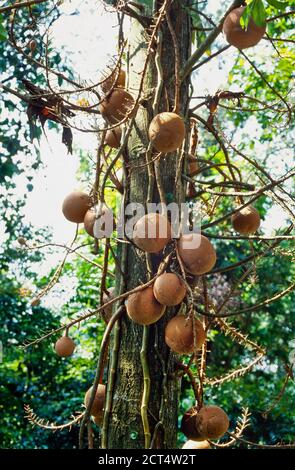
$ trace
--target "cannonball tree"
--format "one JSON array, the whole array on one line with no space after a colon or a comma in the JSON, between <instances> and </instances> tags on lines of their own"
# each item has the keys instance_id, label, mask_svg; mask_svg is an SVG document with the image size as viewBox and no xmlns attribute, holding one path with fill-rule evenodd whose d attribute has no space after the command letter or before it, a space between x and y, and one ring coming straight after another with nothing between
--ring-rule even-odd
<instances>
[{"instance_id":1,"label":"cannonball tree","mask_svg":"<svg viewBox=\"0 0 295 470\"><path fill-rule=\"evenodd\" d=\"M18 89L2 83L2 90L27 103L28 118L31 126L44 126L51 120L62 132L62 142L73 152L73 136L87 132L97 134L98 146L92 180L82 191L74 191L61 202L61 210L67 220L84 227L96 254L99 246L103 253L103 262L96 266L100 273L100 302L96 309L78 313L65 324L28 342L25 347L37 345L57 334L56 353L70 361L78 340L78 335L72 340L76 327L100 316L105 325L94 380L85 391L84 411L64 425L45 424L27 405L27 418L34 424L50 430L64 429L77 424L80 428L79 446L93 447L93 432L101 448L175 449L178 424L180 383L186 377L190 381L196 403L183 414L181 429L189 441L185 448L208 448L233 446L240 442L250 446L260 445L242 438L248 424L248 410L241 410L242 423L230 422L227 412L216 403L206 399L205 389L242 376L252 370L266 355L264 347L248 336L248 332L230 324L227 317L238 319L291 293L295 286L283 284L272 296L258 300L249 307L233 306L232 298L249 279L249 288L260 263L282 244L293 239L294 208L289 181L295 173L289 170L278 176L244 147L237 148L228 132L234 128L232 112L237 109L242 113L267 112L272 126L291 127L291 109L288 90L281 90L277 84L280 74L271 81L255 59L255 46L264 41L266 50L281 56L276 45L288 29L280 20L295 14L285 2L270 0L219 2L213 20L205 11L204 2L184 0L106 2L106 7L118 17L118 37L117 54L96 83L79 81L79 69L70 76L51 66L50 21L40 14L37 5L47 0L11 3L0 8L0 15L10 15L6 40L14 47L20 61L28 62L44 77L46 85L42 88L24 78ZM245 91L217 90L213 96L198 96L198 76L194 72L229 50L247 65L244 74ZM211 330L216 327L234 341L253 352L255 357L248 363L224 374L221 378L207 377L210 367ZM264 236L260 228L265 197L282 207L288 216L276 236ZM215 302L210 288L212 276L220 273L231 274L231 288L221 301ZM228 239L242 245L243 255L237 263L226 257ZM107 192L110 185L117 193L121 209L114 217L107 205ZM247 88L247 71L259 77L257 89ZM30 19L23 34L18 22L20 11ZM134 224L130 223L135 205L142 208ZM33 300L38 302L50 289L51 283ZM19 239L22 249L31 249L30 241ZM43 39L35 39L37 28L44 30ZM76 238L66 252L75 254ZM218 150L206 153L203 147L213 145ZM115 266L111 272L108 264L111 257L115 259ZM196 209L202 220L196 230ZM280 255L290 257L290 251L281 249ZM84 262L95 263L84 256Z\"/></svg>"}]
</instances>

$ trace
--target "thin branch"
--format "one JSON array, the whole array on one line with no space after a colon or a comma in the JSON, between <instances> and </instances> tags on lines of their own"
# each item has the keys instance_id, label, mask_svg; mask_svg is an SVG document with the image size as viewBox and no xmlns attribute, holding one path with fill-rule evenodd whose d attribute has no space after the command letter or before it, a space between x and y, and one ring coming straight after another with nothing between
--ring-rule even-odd
<instances>
[{"instance_id":1,"label":"thin branch","mask_svg":"<svg viewBox=\"0 0 295 470\"><path fill-rule=\"evenodd\" d=\"M273 17L271 17L266 20L267 22L271 22L277 19L291 15L294 15L295 14L295 10L291 10L280 14Z\"/></svg>"},{"instance_id":2,"label":"thin branch","mask_svg":"<svg viewBox=\"0 0 295 470\"><path fill-rule=\"evenodd\" d=\"M218 50L214 53L209 56L209 57L204 59L204 60L200 62L195 66L192 68L192 72L196 70L202 66L206 63L207 63L212 59L216 57L227 50L232 46L230 45L226 45Z\"/></svg>"},{"instance_id":3,"label":"thin branch","mask_svg":"<svg viewBox=\"0 0 295 470\"><path fill-rule=\"evenodd\" d=\"M242 437L243 434L246 428L249 427L250 423L249 419L250 415L249 409L244 407L243 411L242 416L238 418L236 427L235 432L235 437L232 437L229 441L221 443L222 444L214 442L213 442L209 440L210 444L214 447L221 448L225 448L230 447L236 442L238 437Z\"/></svg>"},{"instance_id":4,"label":"thin branch","mask_svg":"<svg viewBox=\"0 0 295 470\"><path fill-rule=\"evenodd\" d=\"M16 10L27 7L32 6L43 3L48 2L48 0L29 0L31 1L17 2L13 5L2 7L0 9L0 14L8 12L12 10Z\"/></svg>"},{"instance_id":5,"label":"thin branch","mask_svg":"<svg viewBox=\"0 0 295 470\"><path fill-rule=\"evenodd\" d=\"M239 378L243 376L252 370L255 365L259 363L263 359L264 355L265 354L258 354L248 365L241 367L226 374L218 378L207 378L205 379L205 383L209 384L210 386L214 386L223 384L223 383L231 381L237 378Z\"/></svg>"},{"instance_id":6,"label":"thin branch","mask_svg":"<svg viewBox=\"0 0 295 470\"><path fill-rule=\"evenodd\" d=\"M242 0L235 0L223 16L218 24L207 37L205 40L198 48L190 57L185 64L180 74L180 78L182 82L190 73L191 73L192 69L196 63L203 55L209 47L215 40L219 35L221 33L224 21L227 15L234 9L242 5L245 2Z\"/></svg>"},{"instance_id":7,"label":"thin branch","mask_svg":"<svg viewBox=\"0 0 295 470\"><path fill-rule=\"evenodd\" d=\"M227 434L228 434L233 438L236 440L240 441L249 445L253 447L263 448L268 449L291 449L295 448L295 444L279 444L271 445L255 443L244 439L228 431Z\"/></svg>"},{"instance_id":8,"label":"thin branch","mask_svg":"<svg viewBox=\"0 0 295 470\"><path fill-rule=\"evenodd\" d=\"M268 407L264 412L263 410L262 414L265 418L276 406L281 400L283 396L287 386L289 379L291 379L293 378L293 374L292 367L286 365L287 373L282 387L275 399L273 400L272 404L268 406Z\"/></svg>"},{"instance_id":9,"label":"thin branch","mask_svg":"<svg viewBox=\"0 0 295 470\"><path fill-rule=\"evenodd\" d=\"M47 421L43 418L38 417L31 407L28 404L24 405L25 412L25 416L28 420L33 426L37 426L41 428L46 430L55 431L59 430L60 431L69 428L71 429L73 425L78 424L84 416L84 412L78 414L78 415L68 422L64 424L58 425L54 423L52 423L47 420Z\"/></svg>"},{"instance_id":10,"label":"thin branch","mask_svg":"<svg viewBox=\"0 0 295 470\"><path fill-rule=\"evenodd\" d=\"M288 103L283 96L279 93L275 87L271 85L264 75L258 68L252 60L241 50L239 51L242 55L248 62L253 68L256 72L261 78L267 86L271 89L274 94L280 98L280 99L285 105L288 111L289 118L288 119L288 125L291 121L292 117L292 111Z\"/></svg>"}]
</instances>

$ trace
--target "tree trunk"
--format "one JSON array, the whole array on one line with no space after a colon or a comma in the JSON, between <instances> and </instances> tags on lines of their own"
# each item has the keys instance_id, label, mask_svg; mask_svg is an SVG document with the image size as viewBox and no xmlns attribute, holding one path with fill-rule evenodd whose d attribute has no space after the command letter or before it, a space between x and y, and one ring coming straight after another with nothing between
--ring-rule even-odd
<instances>
[{"instance_id":1,"label":"tree trunk","mask_svg":"<svg viewBox=\"0 0 295 470\"><path fill-rule=\"evenodd\" d=\"M169 308L160 321L149 327L142 327L129 320L125 313L115 330L112 339L108 378L108 397L106 407L108 411L105 418L103 437L103 447L111 448L145 448L149 440L145 440L141 411L141 406L143 391L143 373L141 358L146 357L150 379L150 394L148 402L148 426L145 431L150 433L153 448L170 449L176 447L179 383L172 375L175 370L177 357L167 348L164 339L164 333L167 322L176 312L175 308ZM129 192L126 196L126 202L146 203L148 198L149 178L147 166L142 166L146 163L145 152L149 144L147 133L149 124L153 117L153 107L154 91L158 81L154 50L148 66L143 92L147 99L139 109L136 117L134 126L128 141L127 157L129 161L128 184ZM128 88L135 93L138 89L144 64L146 60L149 37L148 33L135 19L132 23L128 47ZM175 78L175 54L172 37L165 19L161 29L163 35L161 61L163 72L163 85L158 111L172 111L174 104ZM124 289L129 290L148 280L148 275L145 254L135 250L132 245L119 246L119 251L126 275ZM174 1L168 12L177 38L180 55L180 67L184 64L190 53L191 36L190 19L184 7L190 2L186 0L182 2ZM175 184L176 173L180 152L160 157L159 172L167 202L183 202L185 197L185 188L182 183ZM188 99L188 81L182 85L180 95L180 114L186 118ZM159 193L154 180L151 202L159 202ZM144 328L148 338L146 355L141 353ZM152 262L155 274L161 258L157 255L152 255ZM118 275L116 289L119 293L120 274Z\"/></svg>"}]
</instances>

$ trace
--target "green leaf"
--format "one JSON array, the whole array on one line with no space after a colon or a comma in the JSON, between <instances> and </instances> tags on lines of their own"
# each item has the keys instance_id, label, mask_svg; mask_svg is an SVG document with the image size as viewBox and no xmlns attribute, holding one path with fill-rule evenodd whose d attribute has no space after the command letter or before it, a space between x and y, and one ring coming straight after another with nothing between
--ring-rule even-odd
<instances>
[{"instance_id":1,"label":"green leaf","mask_svg":"<svg viewBox=\"0 0 295 470\"><path fill-rule=\"evenodd\" d=\"M145 5L146 9L146 13L152 13L153 7L153 0L141 0L141 2L138 2ZM115 1L114 4L116 3Z\"/></svg>"},{"instance_id":2,"label":"green leaf","mask_svg":"<svg viewBox=\"0 0 295 470\"><path fill-rule=\"evenodd\" d=\"M203 26L201 18L198 12L194 10L192 10L185 6L182 7L187 11L187 12L190 16L192 20L192 25L194 29L192 32L192 43L194 43L201 44L206 38L206 34L204 30L203 32Z\"/></svg>"},{"instance_id":3,"label":"green leaf","mask_svg":"<svg viewBox=\"0 0 295 470\"><path fill-rule=\"evenodd\" d=\"M250 19L252 18L256 25L261 27L265 26L266 22L266 14L264 6L262 0L252 0L246 7L240 19L240 24L246 31L249 24Z\"/></svg>"},{"instance_id":4,"label":"green leaf","mask_svg":"<svg viewBox=\"0 0 295 470\"><path fill-rule=\"evenodd\" d=\"M276 0L266 0L268 4L280 10L280 9L284 10L285 9L289 6L289 3L287 2L283 2Z\"/></svg>"},{"instance_id":5,"label":"green leaf","mask_svg":"<svg viewBox=\"0 0 295 470\"><path fill-rule=\"evenodd\" d=\"M252 4L251 12L251 16L256 25L261 27L265 26L266 22L266 14L264 6L262 0L254 0Z\"/></svg>"},{"instance_id":6,"label":"green leaf","mask_svg":"<svg viewBox=\"0 0 295 470\"><path fill-rule=\"evenodd\" d=\"M243 29L247 29L250 20L251 12L251 8L248 4L247 6L244 10L243 14L242 14L240 19L240 23Z\"/></svg>"},{"instance_id":7,"label":"green leaf","mask_svg":"<svg viewBox=\"0 0 295 470\"><path fill-rule=\"evenodd\" d=\"M3 41L1 40L6 40L7 38L7 33L5 28L2 23L3 23L3 19L4 20L2 15L0 15L0 40Z\"/></svg>"}]
</instances>

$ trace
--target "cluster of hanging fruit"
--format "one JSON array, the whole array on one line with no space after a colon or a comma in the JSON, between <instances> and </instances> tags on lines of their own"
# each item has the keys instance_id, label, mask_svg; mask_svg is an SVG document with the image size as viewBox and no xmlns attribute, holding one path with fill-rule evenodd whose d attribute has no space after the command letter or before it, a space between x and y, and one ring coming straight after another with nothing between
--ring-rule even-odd
<instances>
[{"instance_id":1,"label":"cluster of hanging fruit","mask_svg":"<svg viewBox=\"0 0 295 470\"><path fill-rule=\"evenodd\" d=\"M187 290L184 280L175 272L165 272L156 278L154 283L130 295L126 303L127 313L130 319L139 325L149 325L155 323L164 315L166 307L180 305L184 300L187 294ZM228 429L229 421L225 412L217 406L204 406L199 410L195 406L184 415L181 429L188 439L185 448L203 449L211 447L208 440L220 438ZM181 313L168 321L165 330L165 341L168 347L174 352L181 355L192 354L196 349L200 349L206 340L206 335L202 323L196 318L187 317ZM208 238L198 233L182 234L177 242L177 249L184 268L189 274L200 275L210 272L216 262L216 252ZM169 221L164 215L156 214L148 214L139 219L134 228L134 236L133 240L137 247L148 253L160 253L171 240L171 227ZM253 207L247 207L232 215L232 224L236 231L244 234L254 233L260 225L260 218L258 212ZM149 234L153 234L153 238L149 238Z\"/></svg>"},{"instance_id":2,"label":"cluster of hanging fruit","mask_svg":"<svg viewBox=\"0 0 295 470\"><path fill-rule=\"evenodd\" d=\"M166 308L180 305L185 299L187 295L186 283L178 273L167 271L157 277L153 284L139 289L126 299L126 308L128 316L132 321L140 325L150 325L157 322L165 313ZM120 69L102 83L101 87L105 95L100 105L100 112L108 124L114 127L106 132L104 143L113 148L119 148L122 134L121 126L114 126L121 121L132 116L135 100L125 89L125 72ZM181 429L188 439L183 448L194 449L202 449L211 448L208 440L221 438L229 428L229 419L225 412L217 406L203 406L199 408L194 406L185 413L182 420ZM210 240L203 235L196 233L181 234L177 242L178 255L186 272L194 276L199 276L210 272L216 263L216 252ZM167 323L165 331L165 341L168 347L177 354L184 355L193 353L195 348L200 349L206 340L206 333L201 322L195 318L187 317L180 312ZM134 226L133 241L137 248L147 253L160 254L172 240L172 230L168 219L164 214L150 213L140 218ZM150 123L148 134L153 147L157 152L166 153L174 152L182 146L186 132L184 121L178 114L171 112L163 112L156 115ZM109 209L101 207L99 211L94 206L92 198L85 193L77 191L68 195L64 200L62 210L67 220L76 223L83 223L87 233L93 237L99 238L99 233L94 229L95 221ZM224 21L223 30L228 43L240 49L246 48L257 44L265 33L265 27L258 27L251 18L247 29L243 29L239 23L245 7L240 7L232 11ZM234 230L243 235L254 234L260 225L260 215L254 207L248 205L232 214L231 221ZM91 410L95 423L101 426L105 396L105 385L99 384ZM67 334L55 343L56 353L63 358L74 353L75 344ZM106 322L110 319L112 312L111 307L104 311ZM86 393L84 403L86 407L89 402L92 387ZM104 297L103 302L105 303L114 297L114 292L110 290L109 295Z\"/></svg>"},{"instance_id":3,"label":"cluster of hanging fruit","mask_svg":"<svg viewBox=\"0 0 295 470\"><path fill-rule=\"evenodd\" d=\"M193 445L189 445L189 441L202 443L201 448L210 448L209 440L213 440L221 438L227 431L229 426L229 419L227 415L220 407L211 405L212 406L202 406L199 410L197 407L193 407L184 414L181 424L181 430L189 440L186 444L186 448L197 448Z\"/></svg>"},{"instance_id":4,"label":"cluster of hanging fruit","mask_svg":"<svg viewBox=\"0 0 295 470\"><path fill-rule=\"evenodd\" d=\"M66 219L76 224L83 223L85 231L92 237L97 239L105 237L105 225L109 223L112 228L114 223L112 211L104 204L95 205L92 198L86 193L79 191L74 191L67 195L63 202L62 211Z\"/></svg>"},{"instance_id":5,"label":"cluster of hanging fruit","mask_svg":"<svg viewBox=\"0 0 295 470\"><path fill-rule=\"evenodd\" d=\"M133 117L135 101L131 94L125 89L126 83L126 72L121 68L113 71L113 73L101 84L101 88L105 96L99 107L101 114L106 121L108 125L113 127L112 129L108 129L104 138L104 144L116 149L120 147L120 143L122 134L122 129L120 125L116 126L115 125L128 117Z\"/></svg>"}]
</instances>

